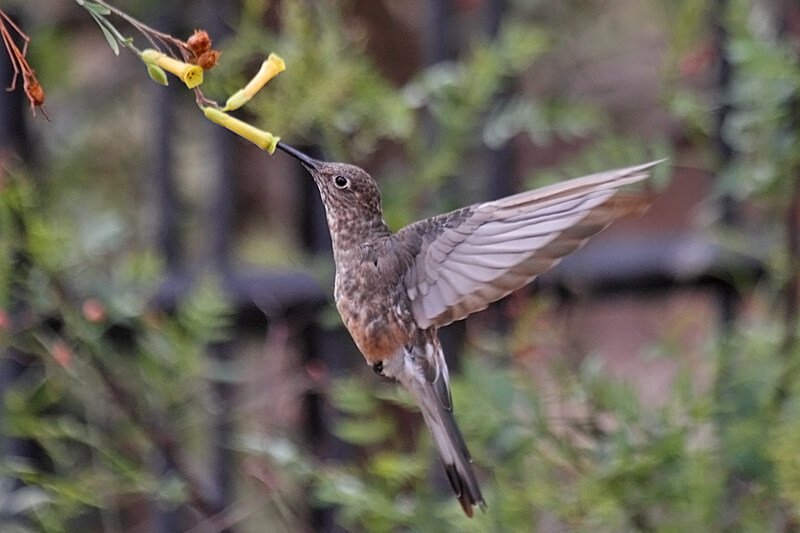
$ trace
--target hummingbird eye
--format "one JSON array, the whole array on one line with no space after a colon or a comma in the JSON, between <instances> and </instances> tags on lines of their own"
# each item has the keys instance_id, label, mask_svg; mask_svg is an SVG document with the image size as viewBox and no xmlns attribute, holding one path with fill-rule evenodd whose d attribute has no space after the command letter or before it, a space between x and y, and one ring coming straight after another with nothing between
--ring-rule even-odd
<instances>
[{"instance_id":1,"label":"hummingbird eye","mask_svg":"<svg viewBox=\"0 0 800 533\"><path fill-rule=\"evenodd\" d=\"M349 182L348 179L343 176L339 175L337 175L334 179L334 183L337 188L342 189L348 186Z\"/></svg>"}]
</instances>

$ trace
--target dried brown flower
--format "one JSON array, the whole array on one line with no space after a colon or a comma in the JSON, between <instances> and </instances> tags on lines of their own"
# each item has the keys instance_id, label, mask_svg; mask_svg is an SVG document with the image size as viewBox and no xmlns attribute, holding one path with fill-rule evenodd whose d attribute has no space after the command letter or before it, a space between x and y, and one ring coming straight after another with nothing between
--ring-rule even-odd
<instances>
[{"instance_id":1,"label":"dried brown flower","mask_svg":"<svg viewBox=\"0 0 800 533\"><path fill-rule=\"evenodd\" d=\"M45 95L43 89L36 78L32 76L25 76L24 88L25 92L32 106L42 106L45 100Z\"/></svg>"},{"instance_id":2,"label":"dried brown flower","mask_svg":"<svg viewBox=\"0 0 800 533\"><path fill-rule=\"evenodd\" d=\"M196 64L205 70L209 70L215 66L219 57L221 54L221 52L214 50L210 50L205 52L198 56L196 60Z\"/></svg>"},{"instance_id":3,"label":"dried brown flower","mask_svg":"<svg viewBox=\"0 0 800 533\"><path fill-rule=\"evenodd\" d=\"M187 39L186 44L189 49L198 57L211 50L212 41L208 33L203 30L196 29L192 35Z\"/></svg>"}]
</instances>

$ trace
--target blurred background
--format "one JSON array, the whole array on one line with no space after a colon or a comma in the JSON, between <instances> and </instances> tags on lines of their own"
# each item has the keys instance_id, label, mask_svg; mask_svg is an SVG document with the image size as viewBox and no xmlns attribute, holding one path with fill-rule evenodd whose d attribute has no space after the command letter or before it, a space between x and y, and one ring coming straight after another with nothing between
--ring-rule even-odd
<instances>
[{"instance_id":1,"label":"blurred background","mask_svg":"<svg viewBox=\"0 0 800 533\"><path fill-rule=\"evenodd\" d=\"M327 227L314 183L297 162L278 152L273 157L203 119L191 94L175 78L167 89L151 82L138 58L124 49L116 56L82 2L3 0L1 8L31 37L28 58L45 90L47 115L32 117L23 91L0 92L0 528L4 531L194 532L491 531L797 531L800 527L800 322L800 5L791 0L544 0L114 1L114 5L161 31L186 39L196 27L208 30L223 56L202 87L207 97L222 101L245 83L270 51L282 55L288 67L238 115L320 158L355 162L378 178L388 225L395 229L419 218L570 177L667 157L643 191L656 199L644 218L621 220L534 284L441 333L452 370L455 411L479 473L489 510L468 521L453 498L421 418L401 391L373 375L343 328L332 304L333 268ZM142 48L148 44L131 26L112 14L107 19ZM7 87L14 72L0 53L0 80Z\"/></svg>"}]
</instances>

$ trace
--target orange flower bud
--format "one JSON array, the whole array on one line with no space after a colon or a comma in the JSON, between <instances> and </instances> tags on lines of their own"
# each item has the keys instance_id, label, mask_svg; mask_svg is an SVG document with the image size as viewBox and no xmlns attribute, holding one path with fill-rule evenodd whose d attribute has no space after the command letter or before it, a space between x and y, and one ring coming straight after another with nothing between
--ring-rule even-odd
<instances>
[{"instance_id":1,"label":"orange flower bud","mask_svg":"<svg viewBox=\"0 0 800 533\"><path fill-rule=\"evenodd\" d=\"M37 106L43 106L45 99L45 94L43 89L39 83L34 78L33 83L25 84L25 90L26 94L32 105Z\"/></svg>"},{"instance_id":2,"label":"orange flower bud","mask_svg":"<svg viewBox=\"0 0 800 533\"><path fill-rule=\"evenodd\" d=\"M199 55L196 60L196 64L205 70L209 70L215 66L219 57L221 54L221 52L214 50L209 50Z\"/></svg>"},{"instance_id":3,"label":"orange flower bud","mask_svg":"<svg viewBox=\"0 0 800 533\"><path fill-rule=\"evenodd\" d=\"M189 49L198 57L211 49L212 42L208 33L203 30L196 29L192 35L187 39L186 44Z\"/></svg>"}]
</instances>

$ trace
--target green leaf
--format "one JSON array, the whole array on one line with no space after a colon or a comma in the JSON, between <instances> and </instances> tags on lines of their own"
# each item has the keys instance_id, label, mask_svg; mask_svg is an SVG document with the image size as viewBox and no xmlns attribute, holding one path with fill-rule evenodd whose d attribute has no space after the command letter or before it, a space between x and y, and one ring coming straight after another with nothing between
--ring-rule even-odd
<instances>
[{"instance_id":1,"label":"green leaf","mask_svg":"<svg viewBox=\"0 0 800 533\"><path fill-rule=\"evenodd\" d=\"M349 414L358 415L366 415L372 413L376 410L378 404L373 394L362 385L357 379L337 380L331 391L331 397L334 406L341 411Z\"/></svg>"},{"instance_id":2,"label":"green leaf","mask_svg":"<svg viewBox=\"0 0 800 533\"><path fill-rule=\"evenodd\" d=\"M421 454L413 455L403 455L395 453L379 453L371 462L369 468L371 472L383 479L398 485L408 482L416 477L422 476L428 468L429 464Z\"/></svg>"},{"instance_id":3,"label":"green leaf","mask_svg":"<svg viewBox=\"0 0 800 533\"><path fill-rule=\"evenodd\" d=\"M109 45L117 56L119 55L119 45L117 40L112 32L107 28L108 22L99 15L94 13L92 10L90 13L95 20L102 31Z\"/></svg>"},{"instance_id":4,"label":"green leaf","mask_svg":"<svg viewBox=\"0 0 800 533\"><path fill-rule=\"evenodd\" d=\"M392 434L394 428L391 422L385 418L381 417L367 419L346 419L337 423L334 429L334 434L346 442L357 445L365 445L376 444L384 440Z\"/></svg>"},{"instance_id":5,"label":"green leaf","mask_svg":"<svg viewBox=\"0 0 800 533\"><path fill-rule=\"evenodd\" d=\"M111 10L106 7L99 4L95 2L80 2L81 5L91 13L104 16L111 14Z\"/></svg>"}]
</instances>

